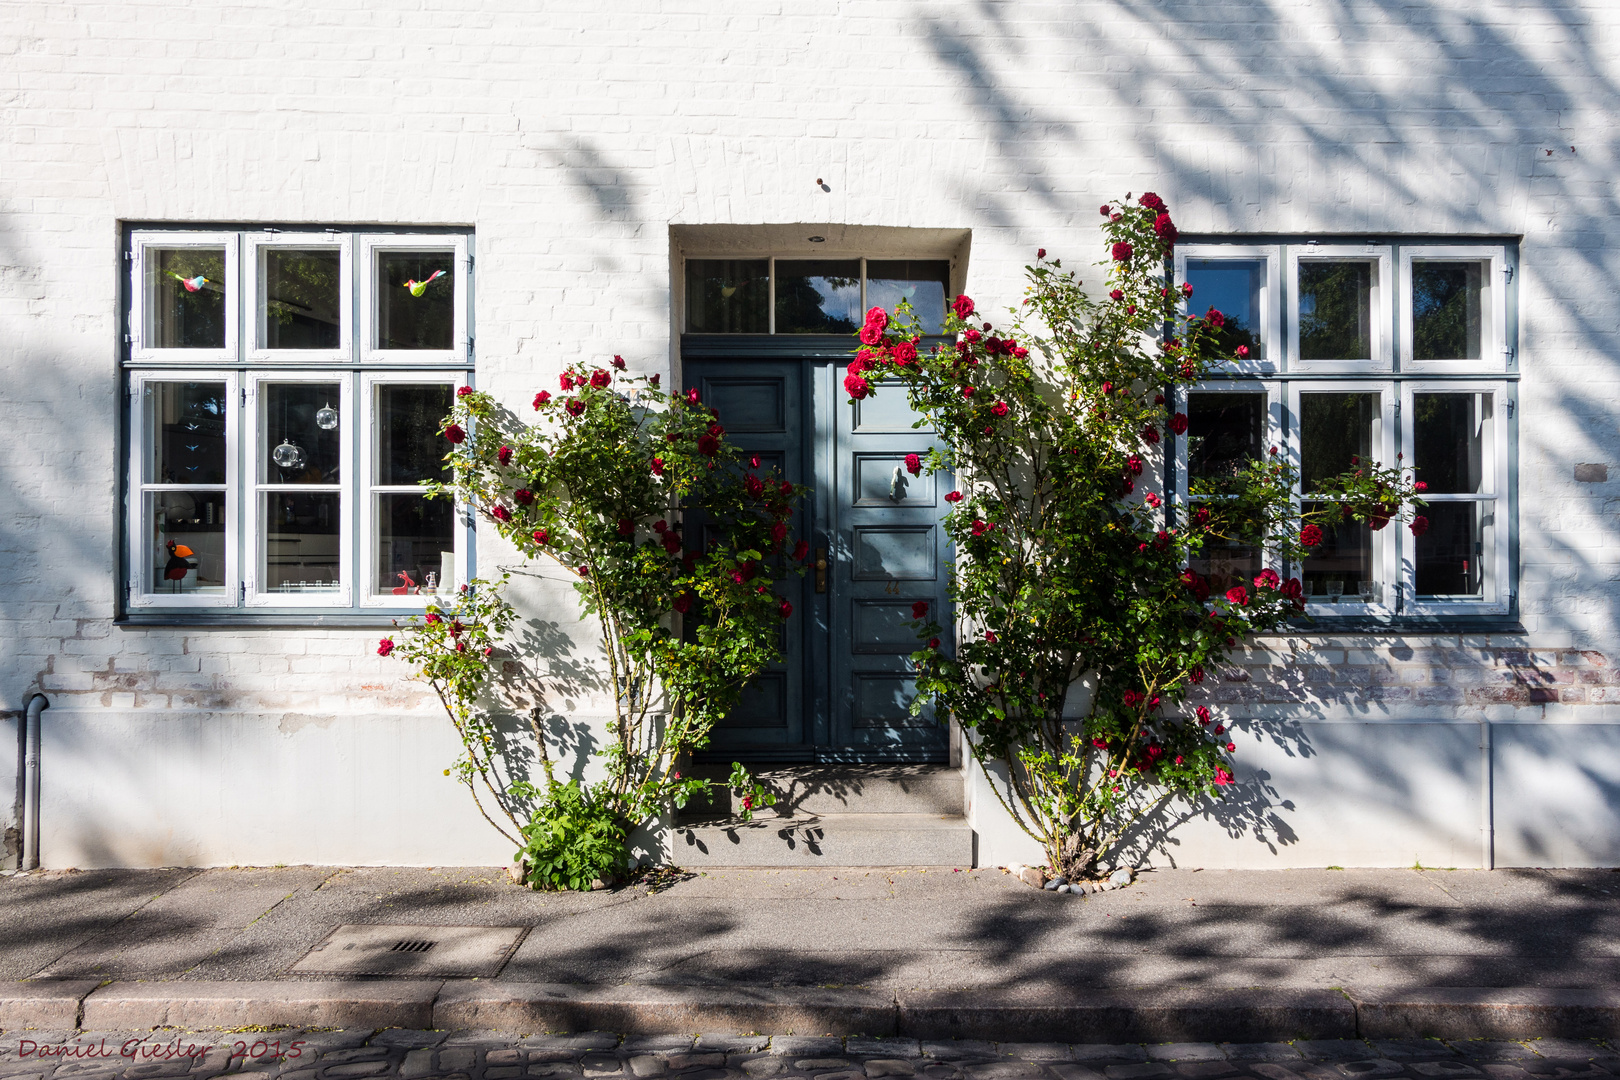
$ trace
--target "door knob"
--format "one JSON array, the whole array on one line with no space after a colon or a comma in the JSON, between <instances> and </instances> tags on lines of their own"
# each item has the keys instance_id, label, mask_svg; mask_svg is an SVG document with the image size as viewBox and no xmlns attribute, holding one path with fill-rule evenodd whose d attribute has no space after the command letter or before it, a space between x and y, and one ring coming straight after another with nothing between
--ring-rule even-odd
<instances>
[{"instance_id":1,"label":"door knob","mask_svg":"<svg viewBox=\"0 0 1620 1080\"><path fill-rule=\"evenodd\" d=\"M815 592L820 593L827 593L827 548L816 548L815 575Z\"/></svg>"}]
</instances>

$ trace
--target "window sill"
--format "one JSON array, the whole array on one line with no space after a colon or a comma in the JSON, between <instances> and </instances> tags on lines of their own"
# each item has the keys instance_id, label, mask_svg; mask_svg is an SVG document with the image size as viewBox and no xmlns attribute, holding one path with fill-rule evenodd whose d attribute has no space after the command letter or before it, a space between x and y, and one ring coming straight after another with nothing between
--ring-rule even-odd
<instances>
[{"instance_id":1,"label":"window sill","mask_svg":"<svg viewBox=\"0 0 1620 1080\"><path fill-rule=\"evenodd\" d=\"M1389 635L1396 634L1432 635L1437 634L1499 634L1522 635L1528 632L1517 617L1507 615L1449 616L1396 615L1392 616L1338 616L1325 615L1313 618L1289 620L1285 627L1262 636L1373 634Z\"/></svg>"},{"instance_id":2,"label":"window sill","mask_svg":"<svg viewBox=\"0 0 1620 1080\"><path fill-rule=\"evenodd\" d=\"M393 627L396 621L418 613L410 611L320 613L316 612L296 613L198 611L144 612L122 615L114 620L115 626L132 629L148 627L217 628L385 629Z\"/></svg>"}]
</instances>

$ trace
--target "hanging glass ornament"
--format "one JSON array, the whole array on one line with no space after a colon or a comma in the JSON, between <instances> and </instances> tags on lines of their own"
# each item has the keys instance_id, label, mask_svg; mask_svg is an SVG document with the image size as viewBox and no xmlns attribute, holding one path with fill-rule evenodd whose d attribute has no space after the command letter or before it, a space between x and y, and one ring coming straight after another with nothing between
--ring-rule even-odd
<instances>
[{"instance_id":1,"label":"hanging glass ornament","mask_svg":"<svg viewBox=\"0 0 1620 1080\"><path fill-rule=\"evenodd\" d=\"M316 412L315 419L317 426L322 430L331 431L338 427L340 419L339 412L328 404Z\"/></svg>"},{"instance_id":2,"label":"hanging glass ornament","mask_svg":"<svg viewBox=\"0 0 1620 1080\"><path fill-rule=\"evenodd\" d=\"M272 451L271 460L279 469L290 470L302 468L306 462L307 456L303 448L285 439Z\"/></svg>"}]
</instances>

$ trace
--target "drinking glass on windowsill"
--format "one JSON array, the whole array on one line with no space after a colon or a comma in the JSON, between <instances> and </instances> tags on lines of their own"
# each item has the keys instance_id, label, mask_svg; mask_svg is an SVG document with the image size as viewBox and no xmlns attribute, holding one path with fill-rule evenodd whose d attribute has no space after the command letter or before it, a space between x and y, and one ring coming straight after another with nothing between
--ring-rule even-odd
<instances>
[{"instance_id":1,"label":"drinking glass on windowsill","mask_svg":"<svg viewBox=\"0 0 1620 1080\"><path fill-rule=\"evenodd\" d=\"M1358 588L1358 594L1362 602L1369 605L1375 601L1377 594L1377 582L1370 580L1361 580L1357 582Z\"/></svg>"},{"instance_id":2,"label":"drinking glass on windowsill","mask_svg":"<svg viewBox=\"0 0 1620 1080\"><path fill-rule=\"evenodd\" d=\"M1341 602L1343 591L1343 581L1336 579L1328 579L1325 583L1325 590L1327 594L1327 602L1333 604L1337 604Z\"/></svg>"}]
</instances>

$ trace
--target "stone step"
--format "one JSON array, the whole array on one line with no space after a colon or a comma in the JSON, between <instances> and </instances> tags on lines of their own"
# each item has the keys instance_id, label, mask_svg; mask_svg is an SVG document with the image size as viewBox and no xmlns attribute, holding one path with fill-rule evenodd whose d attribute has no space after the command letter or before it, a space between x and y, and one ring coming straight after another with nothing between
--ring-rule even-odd
<instances>
[{"instance_id":1,"label":"stone step","mask_svg":"<svg viewBox=\"0 0 1620 1080\"><path fill-rule=\"evenodd\" d=\"M687 869L709 867L784 867L971 866L973 862L973 832L963 816L915 813L840 813L821 816L801 814L790 817L760 816L746 823L733 819L682 822L675 827L671 854L673 863Z\"/></svg>"},{"instance_id":2,"label":"stone step","mask_svg":"<svg viewBox=\"0 0 1620 1080\"><path fill-rule=\"evenodd\" d=\"M820 765L764 766L749 769L756 778L777 796L776 815L822 815L847 813L964 815L965 811L965 779L962 770L938 765ZM694 769L695 775L716 781L709 805L689 804L687 818L702 818L735 814L735 798L724 786L730 767L707 763Z\"/></svg>"}]
</instances>

